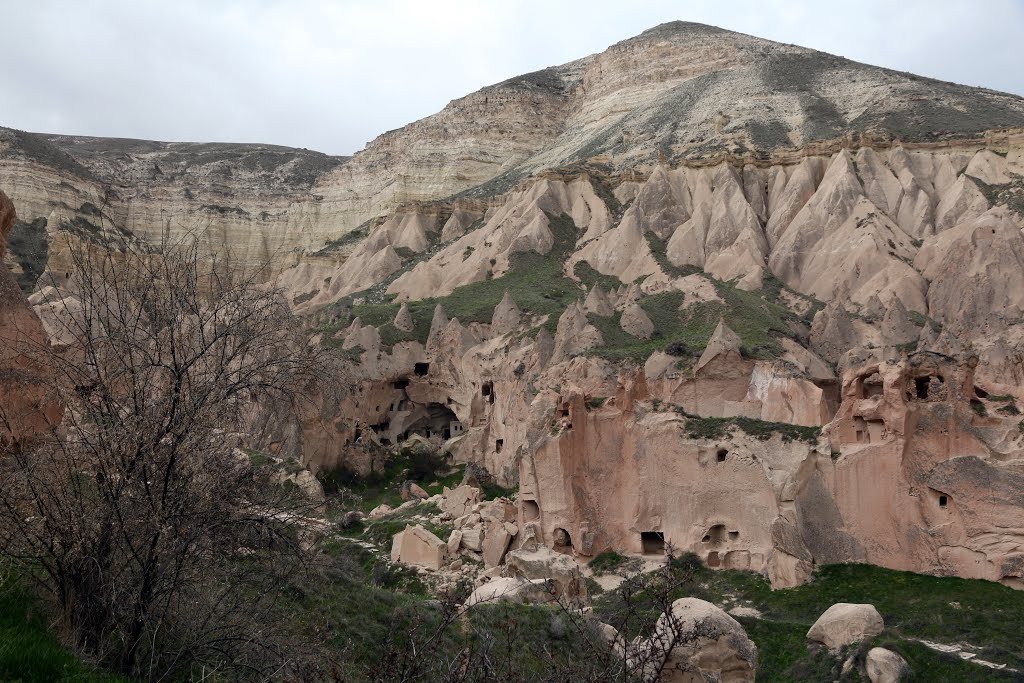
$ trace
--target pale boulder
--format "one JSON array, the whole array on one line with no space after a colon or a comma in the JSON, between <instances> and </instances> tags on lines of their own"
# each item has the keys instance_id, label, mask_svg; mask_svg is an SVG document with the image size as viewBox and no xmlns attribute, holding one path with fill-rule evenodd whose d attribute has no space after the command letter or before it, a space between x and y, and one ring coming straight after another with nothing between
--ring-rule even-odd
<instances>
[{"instance_id":1,"label":"pale boulder","mask_svg":"<svg viewBox=\"0 0 1024 683\"><path fill-rule=\"evenodd\" d=\"M444 499L440 507L442 511L449 514L453 518L460 518L470 513L475 505L480 502L480 489L467 485L462 485L452 489L445 489L443 492Z\"/></svg>"},{"instance_id":2,"label":"pale boulder","mask_svg":"<svg viewBox=\"0 0 1024 683\"><path fill-rule=\"evenodd\" d=\"M720 320L694 370L695 373L699 371L713 360L721 356L726 357L733 355L737 358L741 357L741 338L725 324L724 319Z\"/></svg>"},{"instance_id":3,"label":"pale boulder","mask_svg":"<svg viewBox=\"0 0 1024 683\"><path fill-rule=\"evenodd\" d=\"M695 598L683 598L674 602L669 610L659 618L652 638L646 643L647 657L644 668L650 670L650 675L661 674L656 680L665 683L685 683L703 681L727 681L731 683L754 682L757 665L757 648L737 621L714 604Z\"/></svg>"},{"instance_id":4,"label":"pale boulder","mask_svg":"<svg viewBox=\"0 0 1024 683\"><path fill-rule=\"evenodd\" d=\"M604 292L599 285L595 285L588 293L583 306L586 313L596 315L602 317L611 317L614 313L614 307L608 297Z\"/></svg>"},{"instance_id":5,"label":"pale boulder","mask_svg":"<svg viewBox=\"0 0 1024 683\"><path fill-rule=\"evenodd\" d=\"M472 528L462 530L461 547L471 551L478 552L482 551L484 540L484 531L480 528Z\"/></svg>"},{"instance_id":6,"label":"pale boulder","mask_svg":"<svg viewBox=\"0 0 1024 683\"><path fill-rule=\"evenodd\" d=\"M518 602L541 603L550 601L550 596L545 589L544 581L532 581L519 577L501 577L490 580L474 590L467 600L466 604L467 608L482 603L493 603L503 601Z\"/></svg>"},{"instance_id":7,"label":"pale boulder","mask_svg":"<svg viewBox=\"0 0 1024 683\"><path fill-rule=\"evenodd\" d=\"M508 573L529 579L550 580L555 597L574 603L584 603L588 601L586 585L578 564L570 556L555 552L545 546L541 546L532 551L523 549L512 551L507 554L505 560Z\"/></svg>"},{"instance_id":8,"label":"pale boulder","mask_svg":"<svg viewBox=\"0 0 1024 683\"><path fill-rule=\"evenodd\" d=\"M485 567L489 569L501 564L512 541L513 537L507 524L493 521L486 528L482 549Z\"/></svg>"},{"instance_id":9,"label":"pale boulder","mask_svg":"<svg viewBox=\"0 0 1024 683\"><path fill-rule=\"evenodd\" d=\"M826 610L811 627L806 635L808 639L825 645L831 650L837 650L847 645L865 640L882 632L884 625L882 617L876 608L870 604L836 603Z\"/></svg>"},{"instance_id":10,"label":"pale boulder","mask_svg":"<svg viewBox=\"0 0 1024 683\"><path fill-rule=\"evenodd\" d=\"M393 562L422 567L434 571L438 570L443 566L447 551L447 543L419 525L407 525L406 529L395 536L393 540L391 555Z\"/></svg>"},{"instance_id":11,"label":"pale boulder","mask_svg":"<svg viewBox=\"0 0 1024 683\"><path fill-rule=\"evenodd\" d=\"M876 647L868 651L865 661L865 671L871 683L898 683L906 679L910 672L908 664L900 655L885 648Z\"/></svg>"}]
</instances>

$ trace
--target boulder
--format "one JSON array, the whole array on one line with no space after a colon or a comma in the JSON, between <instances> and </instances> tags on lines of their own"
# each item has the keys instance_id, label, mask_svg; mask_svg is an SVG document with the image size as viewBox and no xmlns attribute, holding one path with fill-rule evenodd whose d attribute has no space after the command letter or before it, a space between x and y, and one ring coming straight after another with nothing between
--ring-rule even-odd
<instances>
[{"instance_id":1,"label":"boulder","mask_svg":"<svg viewBox=\"0 0 1024 683\"><path fill-rule=\"evenodd\" d=\"M443 566L447 551L447 543L419 525L407 525L406 529L395 536L393 540L391 556L393 562L423 567L430 570L438 570Z\"/></svg>"},{"instance_id":2,"label":"boulder","mask_svg":"<svg viewBox=\"0 0 1024 683\"><path fill-rule=\"evenodd\" d=\"M839 603L833 605L820 616L807 633L807 639L823 644L831 650L837 650L847 645L865 640L882 632L884 625L881 615L873 605L867 604Z\"/></svg>"},{"instance_id":3,"label":"boulder","mask_svg":"<svg viewBox=\"0 0 1024 683\"><path fill-rule=\"evenodd\" d=\"M532 581L519 577L503 577L493 579L475 589L466 602L467 607L482 603L492 603L502 601L537 603L549 602L552 598L546 589L544 581Z\"/></svg>"},{"instance_id":4,"label":"boulder","mask_svg":"<svg viewBox=\"0 0 1024 683\"><path fill-rule=\"evenodd\" d=\"M694 369L695 373L719 356L726 357L731 354L737 359L741 358L741 338L725 324L724 319L720 319L718 324L697 364Z\"/></svg>"},{"instance_id":5,"label":"boulder","mask_svg":"<svg viewBox=\"0 0 1024 683\"><path fill-rule=\"evenodd\" d=\"M419 500L424 500L430 497L430 494L416 483L410 480L406 480L400 487L400 496L404 501Z\"/></svg>"},{"instance_id":6,"label":"boulder","mask_svg":"<svg viewBox=\"0 0 1024 683\"><path fill-rule=\"evenodd\" d=\"M484 536L483 529L479 528L463 529L460 541L462 547L475 552L479 552L483 550Z\"/></svg>"},{"instance_id":7,"label":"boulder","mask_svg":"<svg viewBox=\"0 0 1024 683\"><path fill-rule=\"evenodd\" d=\"M462 517L470 512L475 505L480 501L481 492L478 488L467 485L461 485L453 489L449 489L445 488L443 492L444 500L440 507L442 511L449 514L454 518Z\"/></svg>"},{"instance_id":8,"label":"boulder","mask_svg":"<svg viewBox=\"0 0 1024 683\"><path fill-rule=\"evenodd\" d=\"M603 291L599 285L595 285L588 293L583 306L585 313L604 317L611 317L614 313L614 307L608 297Z\"/></svg>"},{"instance_id":9,"label":"boulder","mask_svg":"<svg viewBox=\"0 0 1024 683\"><path fill-rule=\"evenodd\" d=\"M571 604L586 604L588 600L586 585L577 562L567 555L555 552L543 545L532 551L523 549L508 552L505 559L508 574L525 578L549 580L552 585L554 596Z\"/></svg>"},{"instance_id":10,"label":"boulder","mask_svg":"<svg viewBox=\"0 0 1024 683\"><path fill-rule=\"evenodd\" d=\"M910 672L908 664L900 655L885 648L875 647L868 651L865 661L865 671L871 683L897 683L906 679Z\"/></svg>"},{"instance_id":11,"label":"boulder","mask_svg":"<svg viewBox=\"0 0 1024 683\"><path fill-rule=\"evenodd\" d=\"M456 529L451 532L447 542L447 552L449 556L455 556L460 548L463 536L463 532L457 529Z\"/></svg>"},{"instance_id":12,"label":"boulder","mask_svg":"<svg viewBox=\"0 0 1024 683\"><path fill-rule=\"evenodd\" d=\"M738 622L717 606L697 598L684 598L675 601L668 612L660 617L650 640L640 645L636 655L642 668L648 673L643 680L653 680L660 670L658 681L675 683L713 681L728 681L732 683L754 682L757 665L757 649Z\"/></svg>"},{"instance_id":13,"label":"boulder","mask_svg":"<svg viewBox=\"0 0 1024 683\"><path fill-rule=\"evenodd\" d=\"M368 518L372 521L382 519L388 515L393 511L390 505L382 504L370 511Z\"/></svg>"},{"instance_id":14,"label":"boulder","mask_svg":"<svg viewBox=\"0 0 1024 683\"><path fill-rule=\"evenodd\" d=\"M493 520L487 527L485 532L482 549L485 567L489 569L500 565L513 539L513 535L507 525Z\"/></svg>"}]
</instances>

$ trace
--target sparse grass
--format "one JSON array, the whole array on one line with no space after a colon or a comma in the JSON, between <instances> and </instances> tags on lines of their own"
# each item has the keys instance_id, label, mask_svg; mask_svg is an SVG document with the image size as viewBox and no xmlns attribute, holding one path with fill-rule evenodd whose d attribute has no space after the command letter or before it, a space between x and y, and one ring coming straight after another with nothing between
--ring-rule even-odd
<instances>
[{"instance_id":1,"label":"sparse grass","mask_svg":"<svg viewBox=\"0 0 1024 683\"><path fill-rule=\"evenodd\" d=\"M627 559L626 557L612 550L608 550L601 553L595 557L587 566L596 574L602 574L612 572L621 567L626 563Z\"/></svg>"}]
</instances>

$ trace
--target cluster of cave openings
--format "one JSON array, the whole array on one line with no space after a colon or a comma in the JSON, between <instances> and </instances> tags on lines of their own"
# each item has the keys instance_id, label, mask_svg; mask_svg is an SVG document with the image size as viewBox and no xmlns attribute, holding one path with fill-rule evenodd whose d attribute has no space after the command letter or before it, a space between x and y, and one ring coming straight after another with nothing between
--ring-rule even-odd
<instances>
[{"instance_id":1,"label":"cluster of cave openings","mask_svg":"<svg viewBox=\"0 0 1024 683\"><path fill-rule=\"evenodd\" d=\"M493 382L489 381L483 384L481 388L481 395L488 400L489 403L493 404L495 401L495 395L494 391Z\"/></svg>"},{"instance_id":2,"label":"cluster of cave openings","mask_svg":"<svg viewBox=\"0 0 1024 683\"><path fill-rule=\"evenodd\" d=\"M419 404L407 398L400 398L391 403L387 416L371 428L380 436L380 443L385 446L392 446L392 438L398 442L404 441L414 434L430 439L437 438L445 441L464 432L464 427L455 414L445 405L437 403Z\"/></svg>"},{"instance_id":3,"label":"cluster of cave openings","mask_svg":"<svg viewBox=\"0 0 1024 683\"><path fill-rule=\"evenodd\" d=\"M927 401L934 401L943 399L945 396L945 387L944 378L940 375L926 375L913 378L911 386L908 386L907 395L908 400Z\"/></svg>"},{"instance_id":4,"label":"cluster of cave openings","mask_svg":"<svg viewBox=\"0 0 1024 683\"><path fill-rule=\"evenodd\" d=\"M666 543L664 533L659 531L647 531L641 533L641 537L642 551L644 555L664 555Z\"/></svg>"},{"instance_id":5,"label":"cluster of cave openings","mask_svg":"<svg viewBox=\"0 0 1024 683\"><path fill-rule=\"evenodd\" d=\"M525 522L532 522L538 520L540 517L540 507L536 500L528 499L523 501L523 518Z\"/></svg>"},{"instance_id":6,"label":"cluster of cave openings","mask_svg":"<svg viewBox=\"0 0 1024 683\"><path fill-rule=\"evenodd\" d=\"M883 420L867 419L856 415L853 419L853 429L855 442L865 444L876 443L885 439L885 425Z\"/></svg>"}]
</instances>

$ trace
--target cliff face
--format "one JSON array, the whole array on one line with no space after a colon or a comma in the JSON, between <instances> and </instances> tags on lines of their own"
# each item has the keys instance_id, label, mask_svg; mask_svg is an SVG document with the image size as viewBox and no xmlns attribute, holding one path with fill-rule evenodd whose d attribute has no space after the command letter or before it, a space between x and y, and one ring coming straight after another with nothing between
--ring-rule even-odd
<instances>
[{"instance_id":1,"label":"cliff face","mask_svg":"<svg viewBox=\"0 0 1024 683\"><path fill-rule=\"evenodd\" d=\"M58 232L85 241L172 241L196 232L219 267L248 268L269 264L268 279L282 288L318 343L338 351L344 381L310 387L306 414L282 424L273 406L253 406L240 439L255 447L296 456L314 470L344 466L366 474L379 464L379 452L418 437L490 471L502 485L520 486L519 540L534 538L583 560L606 549L653 554L665 544L700 554L709 564L766 572L777 586L801 582L815 563L854 561L1021 583L1018 486L1024 454L1016 402L1024 398L1024 99L871 67L817 52L697 25L663 25L580 61L515 78L454 101L436 115L382 135L350 159L261 145L209 145L81 138L0 131L0 183L20 209L6 260L27 290L47 270L59 286L68 264ZM32 295L38 311L57 316L46 289ZM947 386L933 393L924 376Z\"/></svg>"},{"instance_id":2,"label":"cliff face","mask_svg":"<svg viewBox=\"0 0 1024 683\"><path fill-rule=\"evenodd\" d=\"M48 390L51 386L47 368L39 363L41 348L48 342L42 325L6 266L0 261L0 448L24 441L60 420L61 409ZM6 195L0 192L0 258L5 254L8 237L17 218L14 207Z\"/></svg>"}]
</instances>

